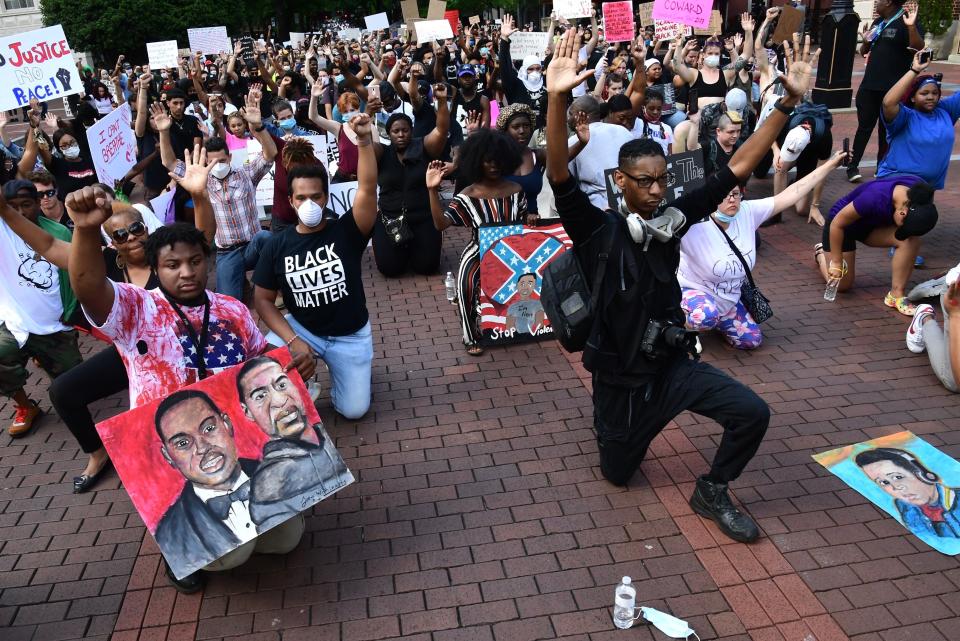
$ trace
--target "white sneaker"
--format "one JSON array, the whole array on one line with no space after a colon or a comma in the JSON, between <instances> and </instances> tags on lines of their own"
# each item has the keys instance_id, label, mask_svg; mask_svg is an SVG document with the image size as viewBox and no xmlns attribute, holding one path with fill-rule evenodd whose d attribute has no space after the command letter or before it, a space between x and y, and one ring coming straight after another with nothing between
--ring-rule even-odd
<instances>
[{"instance_id":1,"label":"white sneaker","mask_svg":"<svg viewBox=\"0 0 960 641\"><path fill-rule=\"evenodd\" d=\"M922 332L923 324L927 318L932 318L935 316L934 309L930 304L922 304L917 307L914 315L906 334L906 343L907 347L911 352L919 354L925 350L925 346Z\"/></svg>"}]
</instances>

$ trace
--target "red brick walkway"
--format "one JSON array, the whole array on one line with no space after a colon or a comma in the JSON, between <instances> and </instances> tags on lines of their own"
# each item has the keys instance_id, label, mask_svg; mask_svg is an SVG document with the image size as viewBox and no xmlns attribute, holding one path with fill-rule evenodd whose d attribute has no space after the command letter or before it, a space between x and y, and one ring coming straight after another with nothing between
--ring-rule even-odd
<instances>
[{"instance_id":1,"label":"red brick walkway","mask_svg":"<svg viewBox=\"0 0 960 641\"><path fill-rule=\"evenodd\" d=\"M685 413L655 441L648 459L627 490L600 479L592 427L589 381L578 362L551 343L496 349L475 360L459 349L459 328L438 277L385 281L367 260L366 282L376 344L374 405L366 419L353 424L322 413L358 482L313 510L301 548L286 557L256 557L237 571L213 576L203 595L176 595L160 572L159 554L113 474L94 493L74 496L68 483L83 459L66 428L50 415L23 441L0 437L0 638L49 640L75 638L349 640L404 638L420 641L665 638L645 625L614 637L609 612L613 587L624 574L634 577L641 602L686 618L702 639L810 641L956 640L960 608L960 563L930 549L809 458L812 453L909 428L956 458L960 455L960 399L940 388L924 357L909 353L902 342L906 321L881 303L890 276L885 251L860 251L857 290L825 304L810 250L820 230L791 217L784 224L764 230L757 277L776 309L761 350L741 354L707 339L705 359L747 382L770 403L774 416L764 445L732 491L759 521L766 537L751 546L730 543L685 504L694 476L705 471L718 443L717 425ZM914 276L917 281L956 263L960 228L952 209L960 200L950 190L939 195L941 222L922 249L931 269ZM452 269L466 235L448 236L443 270ZM828 204L849 188L836 171L822 200ZM126 402L116 397L97 406L100 418L115 414ZM838 140L853 127L853 115L837 117ZM42 375L31 392L49 409ZM753 181L751 197L768 194L770 181ZM13 412L7 404L0 414L4 422Z\"/></svg>"}]
</instances>

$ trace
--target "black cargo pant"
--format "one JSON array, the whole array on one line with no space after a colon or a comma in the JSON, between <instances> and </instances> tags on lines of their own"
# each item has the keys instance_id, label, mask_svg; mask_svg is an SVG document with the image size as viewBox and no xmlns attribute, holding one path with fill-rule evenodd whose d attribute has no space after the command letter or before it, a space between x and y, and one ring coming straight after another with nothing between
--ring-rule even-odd
<instances>
[{"instance_id":1,"label":"black cargo pant","mask_svg":"<svg viewBox=\"0 0 960 641\"><path fill-rule=\"evenodd\" d=\"M711 481L727 483L737 478L758 449L769 423L770 412L766 403L749 388L710 365L689 359L677 359L661 371L650 384L640 387L623 387L606 384L595 375L593 383L594 417L600 455L601 470L605 478L615 485L625 485L640 465L650 444L671 420L686 409L720 422L724 431L708 477Z\"/></svg>"}]
</instances>

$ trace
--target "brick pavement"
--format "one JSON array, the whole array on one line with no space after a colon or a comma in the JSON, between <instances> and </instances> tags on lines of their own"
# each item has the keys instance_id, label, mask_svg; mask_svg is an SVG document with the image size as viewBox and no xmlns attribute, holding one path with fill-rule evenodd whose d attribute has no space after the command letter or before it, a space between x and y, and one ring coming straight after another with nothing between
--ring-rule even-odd
<instances>
[{"instance_id":1,"label":"brick pavement","mask_svg":"<svg viewBox=\"0 0 960 641\"><path fill-rule=\"evenodd\" d=\"M775 306L762 349L744 355L708 338L705 358L757 389L774 410L765 444L732 491L759 521L766 536L751 547L730 542L689 510L685 500L695 476L705 470L718 442L718 426L686 413L664 432L628 489L615 488L600 478L591 425L590 384L578 360L549 343L493 349L477 360L462 353L454 312L443 299L440 277L384 281L365 265L376 347L373 407L359 423L336 419L322 400L324 420L359 482L313 509L302 546L285 558L257 557L240 569L213 577L203 595L179 596L165 583L156 547L112 473L92 494L72 496L68 483L84 459L67 430L50 415L23 441L0 437L0 633L4 640L92 638L135 639L413 639L425 641L614 638L608 611L612 589L623 573L635 577L641 601L687 619L703 639L892 641L896 639L953 640L960 611L960 563L931 550L810 459L811 453L909 428L954 457L960 455L960 400L939 387L926 362L903 347L904 319L880 303L890 276L884 251L861 251L856 290L825 304L810 250L820 231L795 217L764 232L756 278ZM942 222L923 246L931 270L955 263L960 226L950 214L960 199L948 191L940 196ZM466 237L461 231L447 237L443 270L452 269ZM831 175L823 201L831 201L849 189L839 172ZM125 399L116 397L96 405L98 419L122 410ZM664 639L643 625L615 638ZM49 409L43 376L35 378L30 392ZM854 127L852 114L837 116L838 140ZM769 194L769 181L753 181L750 196ZM2 421L13 415L8 403L0 411Z\"/></svg>"}]
</instances>

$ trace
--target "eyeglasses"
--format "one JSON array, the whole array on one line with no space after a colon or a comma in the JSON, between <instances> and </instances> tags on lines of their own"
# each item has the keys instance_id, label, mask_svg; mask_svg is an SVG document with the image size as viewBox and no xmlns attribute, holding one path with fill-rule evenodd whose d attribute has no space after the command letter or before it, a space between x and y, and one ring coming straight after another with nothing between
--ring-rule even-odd
<instances>
[{"instance_id":1,"label":"eyeglasses","mask_svg":"<svg viewBox=\"0 0 960 641\"><path fill-rule=\"evenodd\" d=\"M724 198L729 199L735 199L733 200L741 199L743 195L743 193L739 191L734 191L736 192L731 192Z\"/></svg>"},{"instance_id":2,"label":"eyeglasses","mask_svg":"<svg viewBox=\"0 0 960 641\"><path fill-rule=\"evenodd\" d=\"M141 236L146 230L144 223L140 221L132 222L128 227L114 230L111 235L114 241L119 244L126 243L130 236Z\"/></svg>"},{"instance_id":3,"label":"eyeglasses","mask_svg":"<svg viewBox=\"0 0 960 641\"><path fill-rule=\"evenodd\" d=\"M55 198L57 195L57 189L51 189L47 190L38 192L38 195L41 199L46 198Z\"/></svg>"},{"instance_id":4,"label":"eyeglasses","mask_svg":"<svg viewBox=\"0 0 960 641\"><path fill-rule=\"evenodd\" d=\"M655 181L661 188L665 188L674 184L676 175L668 171L658 177L648 176L634 176L626 172L621 169L620 172L635 182L640 189L649 189Z\"/></svg>"}]
</instances>

